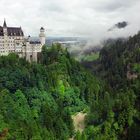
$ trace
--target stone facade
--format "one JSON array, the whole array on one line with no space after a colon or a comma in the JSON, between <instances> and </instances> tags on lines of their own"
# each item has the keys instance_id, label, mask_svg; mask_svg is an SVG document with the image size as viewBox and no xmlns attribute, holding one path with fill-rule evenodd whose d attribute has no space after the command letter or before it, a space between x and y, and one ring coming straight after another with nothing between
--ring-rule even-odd
<instances>
[{"instance_id":1,"label":"stone facade","mask_svg":"<svg viewBox=\"0 0 140 140\"><path fill-rule=\"evenodd\" d=\"M37 55L40 51L41 53L42 46L45 45L45 29L42 27L41 26L39 37L40 41L34 41L30 40L30 37L26 38L25 39L24 34L21 27L7 27L6 21L5 20L3 26L4 27L0 26L0 55L8 55L10 53L16 53L21 57L27 58L25 59L30 62L33 61L37 61Z\"/></svg>"}]
</instances>

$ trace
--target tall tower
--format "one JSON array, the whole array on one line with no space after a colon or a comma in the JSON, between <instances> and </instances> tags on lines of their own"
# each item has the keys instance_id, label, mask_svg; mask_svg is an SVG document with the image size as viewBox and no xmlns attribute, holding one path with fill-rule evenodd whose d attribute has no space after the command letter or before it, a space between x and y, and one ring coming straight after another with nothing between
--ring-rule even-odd
<instances>
[{"instance_id":1,"label":"tall tower","mask_svg":"<svg viewBox=\"0 0 140 140\"><path fill-rule=\"evenodd\" d=\"M4 18L3 29L4 36L7 36L7 25L5 20Z\"/></svg>"},{"instance_id":2,"label":"tall tower","mask_svg":"<svg viewBox=\"0 0 140 140\"><path fill-rule=\"evenodd\" d=\"M40 34L39 35L41 44L43 45L41 46L45 45L45 38L46 40L45 35L45 30L42 26L40 29Z\"/></svg>"},{"instance_id":3,"label":"tall tower","mask_svg":"<svg viewBox=\"0 0 140 140\"><path fill-rule=\"evenodd\" d=\"M5 19L4 20L3 27L4 41L4 50L6 55L7 55L9 51L8 44L8 36L7 25Z\"/></svg>"}]
</instances>

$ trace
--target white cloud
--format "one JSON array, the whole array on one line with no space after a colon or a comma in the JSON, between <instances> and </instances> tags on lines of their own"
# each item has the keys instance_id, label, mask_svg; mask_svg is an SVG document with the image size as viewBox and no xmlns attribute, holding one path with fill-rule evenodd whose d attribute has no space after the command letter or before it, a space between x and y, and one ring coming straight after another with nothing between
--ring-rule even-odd
<instances>
[{"instance_id":1,"label":"white cloud","mask_svg":"<svg viewBox=\"0 0 140 140\"><path fill-rule=\"evenodd\" d=\"M95 40L99 40L99 39L112 36L112 37L121 36L127 36L135 33L139 30L140 26L140 17L139 13L140 5L140 0L70 0L27 0L0 0L1 4L0 5L0 23L3 24L3 19L6 18L8 26L21 26L27 35L29 34L34 36L38 34L40 26L44 26L47 30L47 36L53 36L57 35L62 36L84 36L93 38ZM118 30L108 33L106 30L116 23L125 20L130 23L126 29Z\"/></svg>"}]
</instances>

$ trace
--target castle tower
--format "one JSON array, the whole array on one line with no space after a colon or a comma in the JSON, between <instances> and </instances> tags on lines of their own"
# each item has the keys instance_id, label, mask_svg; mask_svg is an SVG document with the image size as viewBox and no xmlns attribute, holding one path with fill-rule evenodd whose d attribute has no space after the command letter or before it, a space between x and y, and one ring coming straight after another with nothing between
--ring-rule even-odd
<instances>
[{"instance_id":1,"label":"castle tower","mask_svg":"<svg viewBox=\"0 0 140 140\"><path fill-rule=\"evenodd\" d=\"M45 30L42 26L40 29L40 35L39 33L40 41L42 46L45 45L45 38L46 40L45 35Z\"/></svg>"},{"instance_id":2,"label":"castle tower","mask_svg":"<svg viewBox=\"0 0 140 140\"><path fill-rule=\"evenodd\" d=\"M5 20L4 18L3 28L4 42L4 49L6 56L9 52L8 43L7 39L8 41L8 34L7 25Z\"/></svg>"},{"instance_id":3,"label":"castle tower","mask_svg":"<svg viewBox=\"0 0 140 140\"><path fill-rule=\"evenodd\" d=\"M5 19L3 25L3 30L4 36L7 36L7 25Z\"/></svg>"},{"instance_id":4,"label":"castle tower","mask_svg":"<svg viewBox=\"0 0 140 140\"><path fill-rule=\"evenodd\" d=\"M33 58L32 53L32 49L30 43L30 36L28 36L28 38L26 40L25 51L25 55L26 59L28 62L32 62L32 56Z\"/></svg>"}]
</instances>

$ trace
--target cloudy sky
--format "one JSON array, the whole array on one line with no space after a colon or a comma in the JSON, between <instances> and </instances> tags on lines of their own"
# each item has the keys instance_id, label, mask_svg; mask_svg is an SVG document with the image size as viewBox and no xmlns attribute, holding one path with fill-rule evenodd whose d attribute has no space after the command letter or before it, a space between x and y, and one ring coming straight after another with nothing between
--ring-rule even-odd
<instances>
[{"instance_id":1,"label":"cloudy sky","mask_svg":"<svg viewBox=\"0 0 140 140\"><path fill-rule=\"evenodd\" d=\"M37 36L40 26L44 26L46 28L47 32L46 31L47 36L77 36L90 37L96 40L106 37L128 36L136 33L140 28L140 0L0 0L0 24L3 25L3 19L6 18L7 24L10 26L21 26L27 36L29 34L33 36ZM106 31L118 22L122 22L120 21L125 21L129 22L129 26L127 28L119 30L113 30L111 33Z\"/></svg>"}]
</instances>

